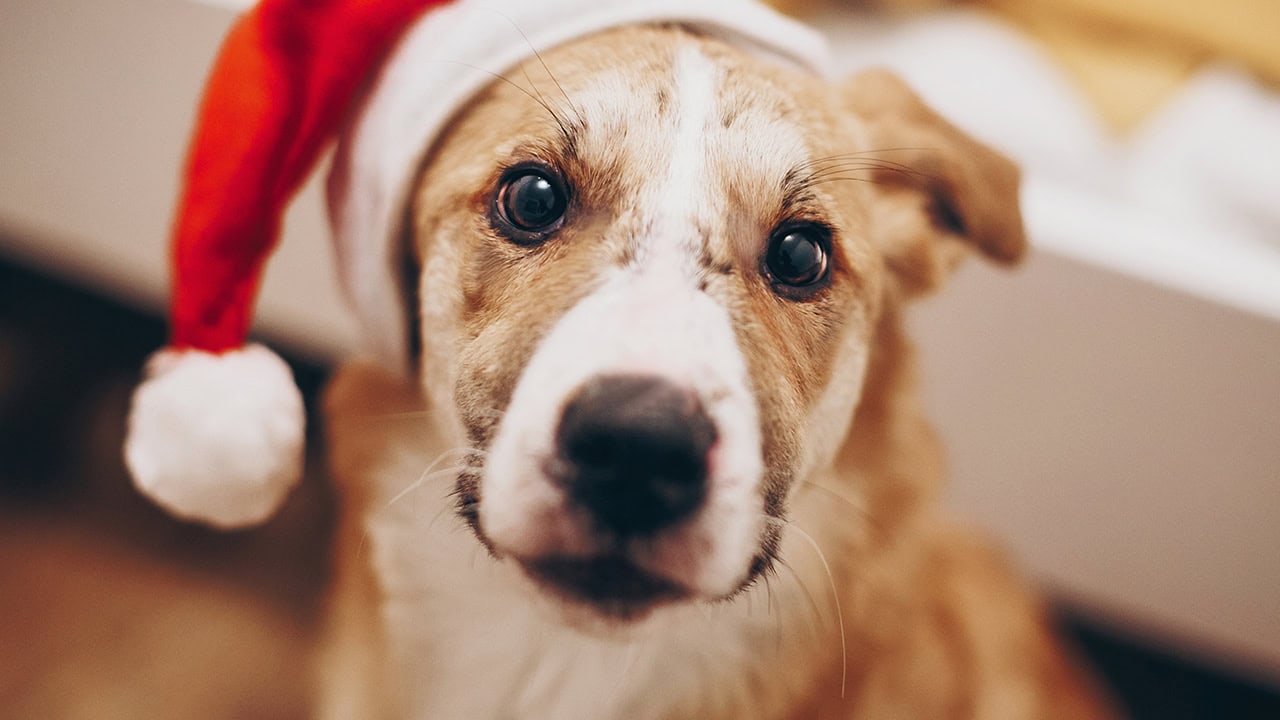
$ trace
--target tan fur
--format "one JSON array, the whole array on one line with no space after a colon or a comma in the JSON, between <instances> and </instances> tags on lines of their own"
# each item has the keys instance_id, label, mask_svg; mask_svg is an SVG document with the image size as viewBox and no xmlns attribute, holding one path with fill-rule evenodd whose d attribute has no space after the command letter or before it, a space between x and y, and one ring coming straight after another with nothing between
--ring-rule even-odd
<instances>
[{"instance_id":1,"label":"tan fur","mask_svg":"<svg viewBox=\"0 0 1280 720\"><path fill-rule=\"evenodd\" d=\"M421 600L449 617L412 613L414 594L454 572L501 575L436 491L421 512L403 507L415 501L413 474L459 442L485 443L504 413L525 365L548 329L593 288L603 268L628 262L631 239L644 232L646 180L658 176L659 130L674 111L670 77L681 48L692 48L718 68L709 184L720 209L696 232L704 244L704 291L728 308L748 366L764 439L764 499L787 517L779 552L783 569L729 601L704 609L715 620L674 609L652 621L659 636L647 644L674 649L650 664L642 643L620 677L619 704L652 681L653 705L609 716L728 718L1102 718L1110 716L1053 640L1041 604L994 549L934 508L943 473L942 451L916 397L913 352L902 330L902 302L935 288L970 248L1001 262L1015 261L1024 249L1014 166L949 126L890 75L869 72L835 88L677 28L632 28L603 34L545 53L559 88L535 60L508 76L537 84L532 94L498 81L457 118L424 165L408 233L421 278L421 377L414 387L360 363L340 371L327 398L331 452L343 502L329 638L321 678L325 717L399 717L413 703L405 698L453 692L433 669L452 671L486 649L414 642L442 636L469 608ZM555 241L532 250L503 240L488 222L489 205L504 164L534 158L564 168L574 184L575 208ZM759 276L759 239L787 216L820 220L835 228L832 283L802 302L780 298ZM490 661L460 675L472 694L523 699L543 683L534 659L524 689L503 687L502 647ZM763 172L787 155L791 137L800 138L815 181L788 195L781 177ZM438 536L459 543L462 569L404 562L436 549ZM558 127L538 99L583 122L572 149L555 144ZM503 637L512 649L539 639ZM612 646L591 641L585 646L608 655Z\"/></svg>"}]
</instances>

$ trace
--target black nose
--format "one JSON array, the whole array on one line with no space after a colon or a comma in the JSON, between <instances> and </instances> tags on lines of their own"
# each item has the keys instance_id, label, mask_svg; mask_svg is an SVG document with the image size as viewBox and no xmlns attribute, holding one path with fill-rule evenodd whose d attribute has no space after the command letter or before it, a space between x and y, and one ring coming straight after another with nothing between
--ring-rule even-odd
<instances>
[{"instance_id":1,"label":"black nose","mask_svg":"<svg viewBox=\"0 0 1280 720\"><path fill-rule=\"evenodd\" d=\"M556 439L563 471L560 478L571 498L590 513L599 526L622 535L644 535L669 526L690 515L706 497L707 456L717 437L716 428L694 393L657 377L615 375L595 377L583 386L564 409Z\"/></svg>"}]
</instances>

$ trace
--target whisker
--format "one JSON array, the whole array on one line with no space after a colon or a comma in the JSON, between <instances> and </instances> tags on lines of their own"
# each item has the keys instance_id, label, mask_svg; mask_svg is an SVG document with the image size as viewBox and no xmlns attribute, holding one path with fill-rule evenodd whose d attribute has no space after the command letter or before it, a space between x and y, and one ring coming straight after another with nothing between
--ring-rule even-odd
<instances>
[{"instance_id":1,"label":"whisker","mask_svg":"<svg viewBox=\"0 0 1280 720\"><path fill-rule=\"evenodd\" d=\"M811 159L797 166L794 171L805 176L801 178L800 185L805 188L811 187L826 177L855 170L897 174L937 182L938 178L907 164L879 157L868 157L870 153L898 150L928 151L928 148L889 148L879 150L851 153L845 153ZM874 181L875 177L867 180Z\"/></svg>"},{"instance_id":2,"label":"whisker","mask_svg":"<svg viewBox=\"0 0 1280 720\"><path fill-rule=\"evenodd\" d=\"M426 528L426 532L430 532L438 520L447 512L452 509L455 510L457 509L455 505L445 502L428 523Z\"/></svg>"},{"instance_id":3,"label":"whisker","mask_svg":"<svg viewBox=\"0 0 1280 720\"><path fill-rule=\"evenodd\" d=\"M775 559L784 569L788 571L808 603L811 616L814 618L814 627L818 627L822 616L822 611L804 580L794 568L788 563L780 558Z\"/></svg>"},{"instance_id":4,"label":"whisker","mask_svg":"<svg viewBox=\"0 0 1280 720\"><path fill-rule=\"evenodd\" d=\"M862 163L873 167L898 168L908 172L916 172L915 168L907 164L882 158L874 158L862 156L853 155L849 156L830 156L812 160L800 166L803 169L852 163Z\"/></svg>"},{"instance_id":5,"label":"whisker","mask_svg":"<svg viewBox=\"0 0 1280 720\"><path fill-rule=\"evenodd\" d=\"M844 153L839 153L810 160L807 164L815 164L830 160L855 159L865 159L869 161L882 162L897 164L902 164L881 158L874 158L866 156L877 154L893 152L936 152L937 148L925 147L905 147L880 148Z\"/></svg>"},{"instance_id":6,"label":"whisker","mask_svg":"<svg viewBox=\"0 0 1280 720\"><path fill-rule=\"evenodd\" d=\"M845 160L812 166L806 177L810 178L826 174L856 170L862 170L889 173L926 179L935 180L934 176L910 167L863 160Z\"/></svg>"},{"instance_id":7,"label":"whisker","mask_svg":"<svg viewBox=\"0 0 1280 720\"><path fill-rule=\"evenodd\" d=\"M711 613L711 609L700 603L694 606L701 615L708 629L715 628L715 623Z\"/></svg>"},{"instance_id":8,"label":"whisker","mask_svg":"<svg viewBox=\"0 0 1280 720\"><path fill-rule=\"evenodd\" d=\"M896 146L898 147L881 148L865 150L860 152L868 154L871 153L894 152L919 151L933 151L937 148L922 146Z\"/></svg>"},{"instance_id":9,"label":"whisker","mask_svg":"<svg viewBox=\"0 0 1280 720\"><path fill-rule=\"evenodd\" d=\"M470 512L475 512L479 506L479 501L469 501L457 504L446 504L433 516L432 520L428 523L427 529L429 532L436 522L448 512L452 510L455 516L464 516Z\"/></svg>"},{"instance_id":10,"label":"whisker","mask_svg":"<svg viewBox=\"0 0 1280 720\"><path fill-rule=\"evenodd\" d=\"M417 480L411 483L394 496L384 505L384 509L389 508L419 487L434 477L444 472L457 472L471 466L468 462L439 470L435 468L445 459L461 453L463 457L484 452L470 447L460 447L444 451L433 460L422 473Z\"/></svg>"},{"instance_id":11,"label":"whisker","mask_svg":"<svg viewBox=\"0 0 1280 720\"><path fill-rule=\"evenodd\" d=\"M796 191L805 191L829 182L847 181L862 182L879 185L888 181L882 175L889 174L916 178L920 181L931 183L939 182L935 176L904 166L864 160L845 160L824 165L814 165L809 171L803 171L800 177L793 179Z\"/></svg>"},{"instance_id":12,"label":"whisker","mask_svg":"<svg viewBox=\"0 0 1280 720\"><path fill-rule=\"evenodd\" d=\"M801 480L800 487L817 489L832 498L843 503L853 511L874 530L883 530L884 526L864 502L858 502L832 489L809 480Z\"/></svg>"},{"instance_id":13,"label":"whisker","mask_svg":"<svg viewBox=\"0 0 1280 720\"><path fill-rule=\"evenodd\" d=\"M463 471L470 469L471 465L461 464L426 472L386 503L384 509L389 508L416 490L427 484L443 477L454 476Z\"/></svg>"},{"instance_id":14,"label":"whisker","mask_svg":"<svg viewBox=\"0 0 1280 720\"><path fill-rule=\"evenodd\" d=\"M430 61L450 64L464 67L484 73L513 87L544 108L556 123L565 137L572 137L564 121L551 106L538 96L506 77L502 75L466 62L446 59L435 59Z\"/></svg>"},{"instance_id":15,"label":"whisker","mask_svg":"<svg viewBox=\"0 0 1280 720\"><path fill-rule=\"evenodd\" d=\"M766 605L767 611L765 615L774 617L774 640L775 656L780 655L782 643L782 622L781 611L775 614L773 611L775 602L774 593L774 589L771 582L773 573L771 570L765 572L762 576L766 591Z\"/></svg>"},{"instance_id":16,"label":"whisker","mask_svg":"<svg viewBox=\"0 0 1280 720\"><path fill-rule=\"evenodd\" d=\"M467 411L473 415L493 419L495 418L500 419L505 415L505 412L501 410L489 408L474 408Z\"/></svg>"},{"instance_id":17,"label":"whisker","mask_svg":"<svg viewBox=\"0 0 1280 720\"><path fill-rule=\"evenodd\" d=\"M855 512L871 525L876 525L876 521L865 504L854 500L847 497L843 494L831 488L819 484L810 480L802 480L801 486L815 489L821 491L830 497L843 503Z\"/></svg>"},{"instance_id":18,"label":"whisker","mask_svg":"<svg viewBox=\"0 0 1280 720\"><path fill-rule=\"evenodd\" d=\"M549 106L550 104L542 93L537 84L533 80L529 74L526 67L522 64L520 68L522 75L532 90L537 96L544 106Z\"/></svg>"},{"instance_id":19,"label":"whisker","mask_svg":"<svg viewBox=\"0 0 1280 720\"><path fill-rule=\"evenodd\" d=\"M845 698L846 692L848 663L847 644L843 614L839 595L839 591L829 564L822 549L812 537L798 525L785 519L765 516L790 528L794 529L797 534L808 543L815 552L823 567L830 585L840 631L842 669L841 680L841 698Z\"/></svg>"},{"instance_id":20,"label":"whisker","mask_svg":"<svg viewBox=\"0 0 1280 720\"><path fill-rule=\"evenodd\" d=\"M356 556L358 560L364 560L367 547L369 543L369 530L366 528L361 532L357 547Z\"/></svg>"},{"instance_id":21,"label":"whisker","mask_svg":"<svg viewBox=\"0 0 1280 720\"><path fill-rule=\"evenodd\" d=\"M807 182L801 188L806 189L834 182L851 181L856 182L860 182L877 185L883 184L883 182L873 178L845 176L837 176L833 177L826 177Z\"/></svg>"},{"instance_id":22,"label":"whisker","mask_svg":"<svg viewBox=\"0 0 1280 720\"><path fill-rule=\"evenodd\" d=\"M811 178L833 173L859 170L881 172L914 177L930 180L936 180L933 176L912 168L850 160L816 167L807 177Z\"/></svg>"},{"instance_id":23,"label":"whisker","mask_svg":"<svg viewBox=\"0 0 1280 720\"><path fill-rule=\"evenodd\" d=\"M576 107L558 80L548 67L542 55L529 38L523 29L510 17L496 8L484 8L487 10L498 15L508 22L521 36L548 76L556 86L570 108L576 116L581 117L581 113ZM526 79L529 79L526 72Z\"/></svg>"}]
</instances>

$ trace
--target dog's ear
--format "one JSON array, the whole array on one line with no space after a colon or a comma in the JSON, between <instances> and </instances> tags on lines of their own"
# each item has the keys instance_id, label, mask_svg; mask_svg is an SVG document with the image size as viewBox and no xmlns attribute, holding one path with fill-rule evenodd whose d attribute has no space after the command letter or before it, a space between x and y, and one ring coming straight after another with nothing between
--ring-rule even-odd
<instances>
[{"instance_id":1,"label":"dog's ear","mask_svg":"<svg viewBox=\"0 0 1280 720\"><path fill-rule=\"evenodd\" d=\"M1013 264L1024 254L1026 244L1018 200L1019 170L1011 161L963 133L926 106L898 77L885 70L868 70L845 81L841 89L845 106L864 130L867 151L856 156L861 167L870 167L874 201L870 210L871 228L902 291L908 298L935 290L972 248L1001 264Z\"/></svg>"}]
</instances>

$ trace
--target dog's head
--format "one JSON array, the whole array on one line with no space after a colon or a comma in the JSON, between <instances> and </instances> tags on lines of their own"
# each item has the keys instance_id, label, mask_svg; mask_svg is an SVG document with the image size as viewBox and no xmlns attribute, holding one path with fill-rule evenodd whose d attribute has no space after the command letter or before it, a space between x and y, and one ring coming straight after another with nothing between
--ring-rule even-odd
<instances>
[{"instance_id":1,"label":"dog's head","mask_svg":"<svg viewBox=\"0 0 1280 720\"><path fill-rule=\"evenodd\" d=\"M889 303L933 288L968 247L1007 262L1023 251L1015 168L945 123L890 75L872 71L837 85L757 58L675 26L618 29L567 44L496 81L457 117L430 154L417 183L409 226L420 299L421 375L429 398L479 458L458 480L459 509L483 544L556 596L613 618L636 618L663 602L732 597L769 566L784 527L789 495L808 476L831 465L855 415L879 318Z\"/></svg>"}]
</instances>

